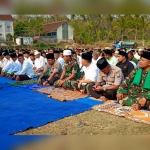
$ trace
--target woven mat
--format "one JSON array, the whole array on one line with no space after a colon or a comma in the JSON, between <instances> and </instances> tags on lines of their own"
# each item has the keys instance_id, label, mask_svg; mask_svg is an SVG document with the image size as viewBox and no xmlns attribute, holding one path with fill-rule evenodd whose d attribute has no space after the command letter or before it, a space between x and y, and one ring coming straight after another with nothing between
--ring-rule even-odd
<instances>
[{"instance_id":1,"label":"woven mat","mask_svg":"<svg viewBox=\"0 0 150 150\"><path fill-rule=\"evenodd\" d=\"M32 84L37 83L37 79L33 79L29 80L22 81L14 82L6 82L9 84L13 86L18 86Z\"/></svg>"},{"instance_id":2,"label":"woven mat","mask_svg":"<svg viewBox=\"0 0 150 150\"><path fill-rule=\"evenodd\" d=\"M45 94L49 95L46 97L48 97L62 101L65 101L74 100L87 97L87 95L85 94L81 94L81 92L77 91L66 90L62 88L47 87L49 88L42 88L36 91L44 94Z\"/></svg>"},{"instance_id":3,"label":"woven mat","mask_svg":"<svg viewBox=\"0 0 150 150\"><path fill-rule=\"evenodd\" d=\"M106 103L99 105L95 105L97 106L92 107L92 109L99 111L105 112L115 115L122 117L126 115L126 114L132 110L132 108L127 106L123 106L119 104L117 104L113 101L107 101Z\"/></svg>"},{"instance_id":4,"label":"woven mat","mask_svg":"<svg viewBox=\"0 0 150 150\"><path fill-rule=\"evenodd\" d=\"M150 124L150 111L143 110L140 110L136 111L132 111L127 113L125 117L127 119L131 120L135 122L145 123L146 124Z\"/></svg>"}]
</instances>

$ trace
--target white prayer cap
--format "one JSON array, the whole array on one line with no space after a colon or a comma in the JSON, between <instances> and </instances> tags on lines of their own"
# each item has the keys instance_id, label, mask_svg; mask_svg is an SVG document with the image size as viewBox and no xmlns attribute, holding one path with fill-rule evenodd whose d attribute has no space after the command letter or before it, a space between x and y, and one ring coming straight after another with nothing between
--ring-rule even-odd
<instances>
[{"instance_id":1,"label":"white prayer cap","mask_svg":"<svg viewBox=\"0 0 150 150\"><path fill-rule=\"evenodd\" d=\"M112 49L109 47L105 47L105 49Z\"/></svg>"},{"instance_id":2,"label":"white prayer cap","mask_svg":"<svg viewBox=\"0 0 150 150\"><path fill-rule=\"evenodd\" d=\"M142 51L144 50L140 48L139 50L138 48L138 51Z\"/></svg>"},{"instance_id":3,"label":"white prayer cap","mask_svg":"<svg viewBox=\"0 0 150 150\"><path fill-rule=\"evenodd\" d=\"M140 60L141 57L136 53L134 56L137 60Z\"/></svg>"},{"instance_id":4,"label":"white prayer cap","mask_svg":"<svg viewBox=\"0 0 150 150\"><path fill-rule=\"evenodd\" d=\"M119 51L115 51L115 54L119 54Z\"/></svg>"},{"instance_id":5,"label":"white prayer cap","mask_svg":"<svg viewBox=\"0 0 150 150\"><path fill-rule=\"evenodd\" d=\"M36 49L36 51L34 51L34 55L36 55L40 54L40 51L39 53Z\"/></svg>"},{"instance_id":6,"label":"white prayer cap","mask_svg":"<svg viewBox=\"0 0 150 150\"><path fill-rule=\"evenodd\" d=\"M63 53L64 57L66 55L67 56L71 55L71 50L64 50Z\"/></svg>"}]
</instances>

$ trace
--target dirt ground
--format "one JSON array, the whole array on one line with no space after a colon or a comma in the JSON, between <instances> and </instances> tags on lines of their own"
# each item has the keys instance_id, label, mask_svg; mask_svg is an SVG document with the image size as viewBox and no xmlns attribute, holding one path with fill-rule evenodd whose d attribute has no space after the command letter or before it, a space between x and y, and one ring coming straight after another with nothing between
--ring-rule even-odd
<instances>
[{"instance_id":1,"label":"dirt ground","mask_svg":"<svg viewBox=\"0 0 150 150\"><path fill-rule=\"evenodd\" d=\"M140 123L136 123L128 120L124 118L108 114L103 112L99 112L94 110L92 110L80 114L78 115L67 117L58 121L46 124L46 125L33 129L29 129L23 132L20 132L16 134L18 135L149 135L150 133L150 125L148 125Z\"/></svg>"}]
</instances>

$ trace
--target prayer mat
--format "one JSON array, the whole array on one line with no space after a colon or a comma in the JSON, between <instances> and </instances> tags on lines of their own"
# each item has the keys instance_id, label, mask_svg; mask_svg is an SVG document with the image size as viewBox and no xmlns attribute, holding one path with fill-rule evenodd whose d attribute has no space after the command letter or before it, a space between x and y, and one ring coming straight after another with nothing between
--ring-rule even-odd
<instances>
[{"instance_id":1,"label":"prayer mat","mask_svg":"<svg viewBox=\"0 0 150 150\"><path fill-rule=\"evenodd\" d=\"M76 91L66 90L62 88L48 87L50 88L44 88L37 90L37 91L41 93L49 95L47 97L55 99L62 101L76 100L78 99L87 97L87 95L85 94L80 93L82 92Z\"/></svg>"},{"instance_id":2,"label":"prayer mat","mask_svg":"<svg viewBox=\"0 0 150 150\"><path fill-rule=\"evenodd\" d=\"M32 79L30 80L21 81L15 82L6 82L9 84L13 86L19 86L24 85L33 84L37 83L37 79Z\"/></svg>"},{"instance_id":3,"label":"prayer mat","mask_svg":"<svg viewBox=\"0 0 150 150\"><path fill-rule=\"evenodd\" d=\"M107 102L101 105L97 105L91 108L98 111L106 112L114 115L116 115L122 117L124 117L128 112L132 111L132 107L124 106L123 106L112 101L107 101Z\"/></svg>"},{"instance_id":4,"label":"prayer mat","mask_svg":"<svg viewBox=\"0 0 150 150\"><path fill-rule=\"evenodd\" d=\"M125 117L125 118L133 121L136 122L148 124L150 125L150 111L143 110L133 111L135 110L132 111L127 113Z\"/></svg>"}]
</instances>

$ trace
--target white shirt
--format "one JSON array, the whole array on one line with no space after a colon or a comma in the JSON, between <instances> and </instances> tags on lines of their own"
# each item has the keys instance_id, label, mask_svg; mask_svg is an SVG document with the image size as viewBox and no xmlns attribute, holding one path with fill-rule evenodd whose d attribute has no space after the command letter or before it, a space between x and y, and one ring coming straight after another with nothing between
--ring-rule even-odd
<instances>
[{"instance_id":1,"label":"white shirt","mask_svg":"<svg viewBox=\"0 0 150 150\"><path fill-rule=\"evenodd\" d=\"M114 56L113 56L108 60L107 58L108 63L111 65L117 66L115 65L118 63L118 59Z\"/></svg>"},{"instance_id":2,"label":"white shirt","mask_svg":"<svg viewBox=\"0 0 150 150\"><path fill-rule=\"evenodd\" d=\"M28 60L24 60L22 65L20 62L19 65L19 71L14 74L17 75L26 75L30 78L33 78L34 77L34 73L33 68L31 64Z\"/></svg>"},{"instance_id":3,"label":"white shirt","mask_svg":"<svg viewBox=\"0 0 150 150\"><path fill-rule=\"evenodd\" d=\"M85 80L89 79L90 80L94 82L98 81L97 80L99 70L96 65L91 63L89 67L87 67L83 66L83 70L85 74Z\"/></svg>"},{"instance_id":4,"label":"white shirt","mask_svg":"<svg viewBox=\"0 0 150 150\"><path fill-rule=\"evenodd\" d=\"M15 62L13 61L10 68L9 68L7 73L10 74L13 72L15 72L19 71L19 61L17 59Z\"/></svg>"},{"instance_id":5,"label":"white shirt","mask_svg":"<svg viewBox=\"0 0 150 150\"><path fill-rule=\"evenodd\" d=\"M64 63L64 59L61 57L60 57L56 60L61 64L61 65L63 69Z\"/></svg>"},{"instance_id":6,"label":"white shirt","mask_svg":"<svg viewBox=\"0 0 150 150\"><path fill-rule=\"evenodd\" d=\"M3 69L6 64L7 59L3 58L4 59L0 60L0 68L2 68Z\"/></svg>"},{"instance_id":7,"label":"white shirt","mask_svg":"<svg viewBox=\"0 0 150 150\"><path fill-rule=\"evenodd\" d=\"M41 57L35 59L35 66L38 70L39 69L45 66L45 58L43 56L39 56Z\"/></svg>"},{"instance_id":8,"label":"white shirt","mask_svg":"<svg viewBox=\"0 0 150 150\"><path fill-rule=\"evenodd\" d=\"M2 71L4 72L9 70L10 69L13 62L14 61L10 58L9 60L5 58L7 63L6 64L3 68Z\"/></svg>"}]
</instances>

